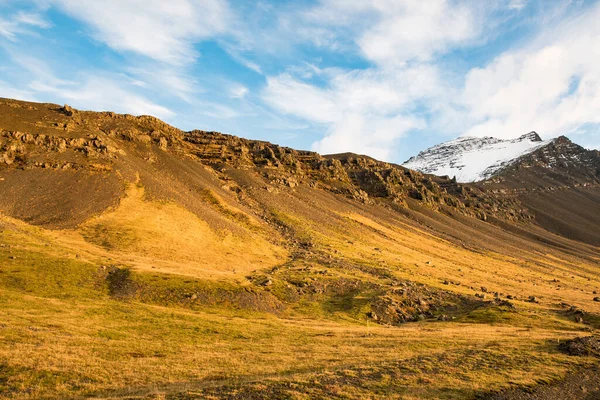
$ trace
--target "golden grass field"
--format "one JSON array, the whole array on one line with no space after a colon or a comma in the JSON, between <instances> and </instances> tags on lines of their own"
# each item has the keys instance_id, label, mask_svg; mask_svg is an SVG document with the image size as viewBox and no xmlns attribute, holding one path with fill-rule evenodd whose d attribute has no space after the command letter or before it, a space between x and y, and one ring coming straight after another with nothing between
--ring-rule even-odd
<instances>
[{"instance_id":1,"label":"golden grass field","mask_svg":"<svg viewBox=\"0 0 600 400\"><path fill-rule=\"evenodd\" d=\"M273 230L256 217L207 191L205 202L226 217L240 222L235 232L215 228L176 203L146 198L142 182L130 184L119 205L91 218L75 229L46 230L2 215L0 221L0 397L29 399L98 398L216 398L227 396L254 398L354 398L461 399L500 389L551 382L576 369L597 363L592 357L572 357L557 351L558 342L590 334L599 326L600 304L591 299L600 282L597 248L588 247L586 257L526 242L498 245L490 238L488 248L476 240L468 243L431 229L399 214L322 198L323 208L309 210L302 191L267 206L277 223L292 232L295 239L310 242L308 250L290 246L288 237ZM427 320L394 326L380 325L367 317L373 299L405 279L470 298L486 287L486 301L491 301L494 292L516 296L513 308L492 304L458 312L454 321ZM332 284L339 280L358 282L356 288L339 297L325 293L291 292L293 279ZM565 313L562 302L585 310L585 323L578 323ZM111 271L132 271L116 283L111 280ZM501 234L501 229L489 228L488 238ZM270 279L270 285L256 284L258 277ZM526 302L528 296L537 296L539 303Z\"/></svg>"}]
</instances>

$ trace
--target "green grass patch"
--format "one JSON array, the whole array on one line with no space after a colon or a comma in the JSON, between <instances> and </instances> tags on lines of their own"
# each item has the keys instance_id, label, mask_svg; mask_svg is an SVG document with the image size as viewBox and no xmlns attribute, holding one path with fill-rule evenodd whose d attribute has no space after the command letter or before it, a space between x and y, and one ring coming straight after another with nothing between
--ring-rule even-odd
<instances>
[{"instance_id":1,"label":"green grass patch","mask_svg":"<svg viewBox=\"0 0 600 400\"><path fill-rule=\"evenodd\" d=\"M99 297L105 292L98 266L90 263L68 258L50 257L45 253L12 247L10 248L0 248L0 287L34 294L39 296L60 298L79 297Z\"/></svg>"}]
</instances>

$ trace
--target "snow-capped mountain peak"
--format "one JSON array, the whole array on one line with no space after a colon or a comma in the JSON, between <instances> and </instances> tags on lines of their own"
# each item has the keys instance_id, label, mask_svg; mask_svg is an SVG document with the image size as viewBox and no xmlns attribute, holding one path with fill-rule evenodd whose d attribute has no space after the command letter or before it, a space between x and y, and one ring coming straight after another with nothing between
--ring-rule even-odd
<instances>
[{"instance_id":1,"label":"snow-capped mountain peak","mask_svg":"<svg viewBox=\"0 0 600 400\"><path fill-rule=\"evenodd\" d=\"M532 142L541 142L543 141L541 137L534 131L532 131L528 133L523 135L518 138L513 140L514 141L521 141L528 140Z\"/></svg>"},{"instance_id":2,"label":"snow-capped mountain peak","mask_svg":"<svg viewBox=\"0 0 600 400\"><path fill-rule=\"evenodd\" d=\"M404 163L404 167L433 175L456 177L458 182L474 182L488 179L500 170L510 165L523 156L529 154L552 142L542 140L536 132L532 131L515 139L506 140L490 137L460 137L454 140L439 144L421 152Z\"/></svg>"}]
</instances>

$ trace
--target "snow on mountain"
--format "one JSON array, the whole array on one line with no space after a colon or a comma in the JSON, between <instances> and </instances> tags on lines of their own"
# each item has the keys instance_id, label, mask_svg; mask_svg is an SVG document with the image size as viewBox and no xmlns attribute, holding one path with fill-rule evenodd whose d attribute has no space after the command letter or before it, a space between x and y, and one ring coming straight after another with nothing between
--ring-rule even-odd
<instances>
[{"instance_id":1,"label":"snow on mountain","mask_svg":"<svg viewBox=\"0 0 600 400\"><path fill-rule=\"evenodd\" d=\"M421 152L404 163L404 167L426 173L441 176L447 175L451 177L455 176L458 182L474 182L488 179L500 170L514 163L517 159L551 143L552 141L543 141L536 132L531 132L516 139L506 140L490 137L461 137L454 140L439 144Z\"/></svg>"}]
</instances>

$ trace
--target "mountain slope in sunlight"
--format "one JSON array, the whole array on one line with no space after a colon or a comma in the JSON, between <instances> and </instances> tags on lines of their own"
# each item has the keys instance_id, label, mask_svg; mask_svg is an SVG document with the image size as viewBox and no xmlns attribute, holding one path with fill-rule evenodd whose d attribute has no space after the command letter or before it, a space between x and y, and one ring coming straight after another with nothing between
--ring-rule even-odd
<instances>
[{"instance_id":1,"label":"mountain slope in sunlight","mask_svg":"<svg viewBox=\"0 0 600 400\"><path fill-rule=\"evenodd\" d=\"M509 177L481 184L465 185L354 154L322 155L212 132L179 130L154 118L74 110L69 107L2 99L0 106L0 340L0 398L50 398L81 397L154 399L159 398L472 398L511 387L529 387L598 363L593 356L575 357L560 351L562 341L591 334L600 328L600 252L591 227L585 240L577 238L580 233L546 228L543 198L534 203L525 195L533 186ZM583 197L591 187L567 168L564 172L581 191L563 190ZM554 201L553 209L569 215L569 207ZM594 197L586 197L591 208L599 206Z\"/></svg>"}]
</instances>

